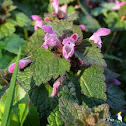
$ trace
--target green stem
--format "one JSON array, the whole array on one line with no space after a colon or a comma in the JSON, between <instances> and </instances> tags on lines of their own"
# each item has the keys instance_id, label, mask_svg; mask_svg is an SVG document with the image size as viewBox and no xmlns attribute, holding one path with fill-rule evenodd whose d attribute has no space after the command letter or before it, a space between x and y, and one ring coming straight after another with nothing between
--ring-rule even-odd
<instances>
[{"instance_id":1,"label":"green stem","mask_svg":"<svg viewBox=\"0 0 126 126\"><path fill-rule=\"evenodd\" d=\"M25 28L24 31L25 39L28 40L28 32Z\"/></svg>"}]
</instances>

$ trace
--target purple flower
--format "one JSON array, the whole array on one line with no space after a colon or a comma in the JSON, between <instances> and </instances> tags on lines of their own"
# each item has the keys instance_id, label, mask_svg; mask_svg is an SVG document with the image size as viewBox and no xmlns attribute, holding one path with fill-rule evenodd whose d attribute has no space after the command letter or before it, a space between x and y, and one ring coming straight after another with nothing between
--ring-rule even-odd
<instances>
[{"instance_id":1,"label":"purple flower","mask_svg":"<svg viewBox=\"0 0 126 126\"><path fill-rule=\"evenodd\" d=\"M121 6L122 6L126 3L125 2L121 2L117 0L116 0L116 4L113 8L112 6L112 10L119 10Z\"/></svg>"},{"instance_id":2,"label":"purple flower","mask_svg":"<svg viewBox=\"0 0 126 126\"><path fill-rule=\"evenodd\" d=\"M53 7L55 11L56 14L58 14L59 2L58 0L53 0L52 5L51 3L51 7Z\"/></svg>"},{"instance_id":3,"label":"purple flower","mask_svg":"<svg viewBox=\"0 0 126 126\"><path fill-rule=\"evenodd\" d=\"M45 41L41 47L43 47L47 50L49 46L54 47L55 46L59 46L57 47L61 48L61 44L59 39L57 38L56 34L53 30L52 27L46 25L41 28L46 32L47 32L44 38L44 42Z\"/></svg>"},{"instance_id":4,"label":"purple flower","mask_svg":"<svg viewBox=\"0 0 126 126\"><path fill-rule=\"evenodd\" d=\"M120 85L121 84L120 81L116 80L118 79L113 79L115 80L112 80L112 83L116 85Z\"/></svg>"},{"instance_id":5,"label":"purple flower","mask_svg":"<svg viewBox=\"0 0 126 126\"><path fill-rule=\"evenodd\" d=\"M59 77L53 85L53 90L51 96L52 98L57 95L58 91L58 88L61 84L62 86L62 77L60 77L60 79Z\"/></svg>"},{"instance_id":6,"label":"purple flower","mask_svg":"<svg viewBox=\"0 0 126 126\"><path fill-rule=\"evenodd\" d=\"M27 60L23 60L23 59L19 61L18 68L21 70L22 69L30 63L33 61L28 59ZM9 74L10 73L13 73L15 68L16 63L14 63L10 65L8 69Z\"/></svg>"},{"instance_id":7,"label":"purple flower","mask_svg":"<svg viewBox=\"0 0 126 126\"><path fill-rule=\"evenodd\" d=\"M34 30L37 30L39 26L40 29L41 27L42 29L42 27L44 24L43 20L38 16L36 15L32 15L32 19L37 22L35 22Z\"/></svg>"},{"instance_id":8,"label":"purple flower","mask_svg":"<svg viewBox=\"0 0 126 126\"><path fill-rule=\"evenodd\" d=\"M101 36L105 36L109 34L110 33L110 29L105 28L101 28L97 30L98 31L94 33L89 39L89 40L93 40L95 44L96 43L97 44L99 49L101 49L102 45L102 41L100 37Z\"/></svg>"},{"instance_id":9,"label":"purple flower","mask_svg":"<svg viewBox=\"0 0 126 126\"><path fill-rule=\"evenodd\" d=\"M73 38L67 38L63 40L62 44L64 45L63 48L63 55L67 61L71 61L68 59L73 55L74 51L74 48L75 44L73 40L71 39Z\"/></svg>"}]
</instances>

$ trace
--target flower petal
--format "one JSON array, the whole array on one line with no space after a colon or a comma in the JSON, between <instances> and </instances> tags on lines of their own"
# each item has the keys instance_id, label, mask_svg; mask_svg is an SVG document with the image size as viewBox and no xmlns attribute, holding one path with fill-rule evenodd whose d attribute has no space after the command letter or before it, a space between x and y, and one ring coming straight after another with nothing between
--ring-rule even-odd
<instances>
[{"instance_id":1,"label":"flower petal","mask_svg":"<svg viewBox=\"0 0 126 126\"><path fill-rule=\"evenodd\" d=\"M22 69L30 63L33 61L28 59L27 60L23 60L23 59L19 61L18 68L21 70ZM15 67L15 63L14 63L10 65L8 69L9 74L10 73L13 73Z\"/></svg>"},{"instance_id":2,"label":"flower petal","mask_svg":"<svg viewBox=\"0 0 126 126\"><path fill-rule=\"evenodd\" d=\"M67 4L62 5L64 6L59 7L59 11L60 10L64 13L66 14L67 10Z\"/></svg>"},{"instance_id":3,"label":"flower petal","mask_svg":"<svg viewBox=\"0 0 126 126\"><path fill-rule=\"evenodd\" d=\"M51 7L53 7L55 11L55 13L58 13L59 1L57 0L53 0L52 5L51 3Z\"/></svg>"},{"instance_id":4,"label":"flower petal","mask_svg":"<svg viewBox=\"0 0 126 126\"><path fill-rule=\"evenodd\" d=\"M96 37L97 36L105 36L109 34L110 33L110 29L105 28L101 28L97 30L98 31L94 33Z\"/></svg>"},{"instance_id":5,"label":"flower petal","mask_svg":"<svg viewBox=\"0 0 126 126\"><path fill-rule=\"evenodd\" d=\"M75 46L75 44L72 39L73 38L67 37L69 38L64 39L62 43L64 45L69 43L74 46Z\"/></svg>"},{"instance_id":6,"label":"flower petal","mask_svg":"<svg viewBox=\"0 0 126 126\"><path fill-rule=\"evenodd\" d=\"M50 34L55 34L55 33L52 28L51 26L45 25L43 27L42 25L42 29L46 32Z\"/></svg>"},{"instance_id":7,"label":"flower petal","mask_svg":"<svg viewBox=\"0 0 126 126\"><path fill-rule=\"evenodd\" d=\"M58 88L61 84L62 86L62 77L60 77L60 78L56 80L56 81L53 85L53 90L51 96L52 98L57 95L58 91Z\"/></svg>"},{"instance_id":8,"label":"flower petal","mask_svg":"<svg viewBox=\"0 0 126 126\"><path fill-rule=\"evenodd\" d=\"M33 15L31 16L34 21L41 21L42 19L37 15Z\"/></svg>"}]
</instances>

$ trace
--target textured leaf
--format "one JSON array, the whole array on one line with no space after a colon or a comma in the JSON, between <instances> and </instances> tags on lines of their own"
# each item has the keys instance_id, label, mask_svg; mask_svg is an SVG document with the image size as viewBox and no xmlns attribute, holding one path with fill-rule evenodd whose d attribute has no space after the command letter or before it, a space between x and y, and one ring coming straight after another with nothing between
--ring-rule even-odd
<instances>
[{"instance_id":1,"label":"textured leaf","mask_svg":"<svg viewBox=\"0 0 126 126\"><path fill-rule=\"evenodd\" d=\"M31 86L30 85L31 81L32 73L30 70L30 66L29 68L24 69L24 71L20 71L17 76L17 80L21 83L19 84L22 84L24 88L28 91L30 90Z\"/></svg>"},{"instance_id":2,"label":"textured leaf","mask_svg":"<svg viewBox=\"0 0 126 126\"><path fill-rule=\"evenodd\" d=\"M42 118L48 116L53 109L57 107L57 102L58 102L56 97L52 98L50 97L52 92L52 87L48 84L43 84L45 85L40 85L40 86L33 89L29 91L30 98L33 104L35 105L41 119Z\"/></svg>"},{"instance_id":3,"label":"textured leaf","mask_svg":"<svg viewBox=\"0 0 126 126\"><path fill-rule=\"evenodd\" d=\"M43 29L38 29L38 30L34 32L34 33L29 39L28 44L26 50L27 53L31 53L40 47L41 47L42 43L43 45L44 40L43 40L45 33L41 30Z\"/></svg>"},{"instance_id":4,"label":"textured leaf","mask_svg":"<svg viewBox=\"0 0 126 126\"><path fill-rule=\"evenodd\" d=\"M69 102L67 100L61 99L60 98L59 105L60 111L62 115L62 119L65 125L68 126L75 126L76 123L77 126L81 125L79 126L82 126L83 123L83 126L90 125L95 125L95 124L100 126L101 123L105 125L104 126L110 126L109 125L106 121L103 121L103 118L99 117L99 113L97 110L97 113L92 113L91 109L89 109L83 106L79 106L78 104ZM108 113L105 114L108 116ZM101 112L100 109L99 111Z\"/></svg>"},{"instance_id":5,"label":"textured leaf","mask_svg":"<svg viewBox=\"0 0 126 126\"><path fill-rule=\"evenodd\" d=\"M76 91L74 90L76 90L74 84L72 83L73 82L68 79L64 79L63 84L63 85L58 88L58 97L61 98L68 100L71 102L75 102L78 103L78 100L76 95Z\"/></svg>"},{"instance_id":6,"label":"textured leaf","mask_svg":"<svg viewBox=\"0 0 126 126\"><path fill-rule=\"evenodd\" d=\"M4 49L12 53L18 54L18 51L21 46L22 49L22 53L26 52L25 51L25 46L27 42L27 41L20 37L19 35L13 34L13 35L5 39L4 43L5 43Z\"/></svg>"},{"instance_id":7,"label":"textured leaf","mask_svg":"<svg viewBox=\"0 0 126 126\"><path fill-rule=\"evenodd\" d=\"M103 68L99 66L94 65L90 67L83 72L79 74L81 74L80 81L81 90L83 93L83 100L84 100L83 104L85 105L85 104L89 106L87 107L91 107L104 103L106 100L106 96L105 92L106 90L106 86L104 82L105 80L105 78L103 74Z\"/></svg>"},{"instance_id":8,"label":"textured leaf","mask_svg":"<svg viewBox=\"0 0 126 126\"><path fill-rule=\"evenodd\" d=\"M65 20L61 20L57 22L53 21L54 22L47 22L47 25L51 26L58 36L61 36L65 34L63 33L69 33L67 32L71 30L69 29L71 29L73 25L72 22Z\"/></svg>"},{"instance_id":9,"label":"textured leaf","mask_svg":"<svg viewBox=\"0 0 126 126\"><path fill-rule=\"evenodd\" d=\"M29 112L24 122L23 126L40 126L40 122L38 114L36 109L34 105L31 104L29 107Z\"/></svg>"},{"instance_id":10,"label":"textured leaf","mask_svg":"<svg viewBox=\"0 0 126 126\"><path fill-rule=\"evenodd\" d=\"M5 24L0 25L0 39L5 37L10 36L15 32L15 28L13 24L9 23L5 23Z\"/></svg>"},{"instance_id":11,"label":"textured leaf","mask_svg":"<svg viewBox=\"0 0 126 126\"><path fill-rule=\"evenodd\" d=\"M79 12L74 11L74 12L67 15L67 20L72 21L77 20L79 18L78 13Z\"/></svg>"},{"instance_id":12,"label":"textured leaf","mask_svg":"<svg viewBox=\"0 0 126 126\"><path fill-rule=\"evenodd\" d=\"M63 126L63 122L61 118L61 114L59 110L59 107L55 107L57 108L52 111L54 112L51 112L47 119L48 119L49 126Z\"/></svg>"},{"instance_id":13,"label":"textured leaf","mask_svg":"<svg viewBox=\"0 0 126 126\"><path fill-rule=\"evenodd\" d=\"M33 79L34 79L36 84L38 85L42 83L43 81L44 83L48 81L52 78L56 79L59 75L64 75L66 71L69 71L70 67L70 63L66 60L64 58L60 58L58 57L50 51L49 50L45 50L45 48L41 48L43 47L39 48L35 51L33 55L33 59L34 63L32 65L32 69L34 73Z\"/></svg>"},{"instance_id":14,"label":"textured leaf","mask_svg":"<svg viewBox=\"0 0 126 126\"><path fill-rule=\"evenodd\" d=\"M82 61L83 61L84 64L88 65L92 64L91 65L95 64L101 66L107 66L103 58L103 55L101 54L101 50L97 48L97 45L93 43L94 42L87 40L89 39L87 39L83 41L80 45L75 48L75 56L77 57Z\"/></svg>"},{"instance_id":15,"label":"textured leaf","mask_svg":"<svg viewBox=\"0 0 126 126\"><path fill-rule=\"evenodd\" d=\"M114 85L109 89L107 91L107 98L108 96L107 102L111 108L115 109L122 106L122 105L126 105L126 101L124 96L126 95L124 93L118 86Z\"/></svg>"},{"instance_id":16,"label":"textured leaf","mask_svg":"<svg viewBox=\"0 0 126 126\"><path fill-rule=\"evenodd\" d=\"M81 19L81 24L84 24L85 25L87 30L91 32L94 32L98 30L96 29L99 29L101 27L98 21L94 18L90 16L82 16Z\"/></svg>"},{"instance_id":17,"label":"textured leaf","mask_svg":"<svg viewBox=\"0 0 126 126\"><path fill-rule=\"evenodd\" d=\"M99 118L104 119L104 120L109 118L109 113L108 115L109 111L109 107L108 104L103 104L101 105L97 106L99 107L93 107L92 110L93 113L99 113Z\"/></svg>"}]
</instances>

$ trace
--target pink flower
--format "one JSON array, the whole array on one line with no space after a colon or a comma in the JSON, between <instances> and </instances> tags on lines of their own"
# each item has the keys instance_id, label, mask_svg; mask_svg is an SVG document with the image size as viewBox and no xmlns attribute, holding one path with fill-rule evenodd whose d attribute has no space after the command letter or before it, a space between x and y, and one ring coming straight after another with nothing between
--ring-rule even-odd
<instances>
[{"instance_id":1,"label":"pink flower","mask_svg":"<svg viewBox=\"0 0 126 126\"><path fill-rule=\"evenodd\" d=\"M73 33L71 37L74 42L75 43L76 43L79 37L78 34L74 33L74 35Z\"/></svg>"},{"instance_id":2,"label":"pink flower","mask_svg":"<svg viewBox=\"0 0 126 126\"><path fill-rule=\"evenodd\" d=\"M89 39L89 40L93 40L95 44L96 43L97 44L99 49L101 49L102 45L102 41L100 37L101 36L105 36L109 34L110 33L110 29L105 28L101 28L97 30L98 31L94 33Z\"/></svg>"},{"instance_id":3,"label":"pink flower","mask_svg":"<svg viewBox=\"0 0 126 126\"><path fill-rule=\"evenodd\" d=\"M119 10L121 6L122 6L126 3L125 2L121 2L117 0L116 0L116 4L113 8L112 6L112 10Z\"/></svg>"},{"instance_id":4,"label":"pink flower","mask_svg":"<svg viewBox=\"0 0 126 126\"><path fill-rule=\"evenodd\" d=\"M59 2L58 0L53 0L52 4L51 5L52 8L52 5L55 11L55 13L57 13L58 14Z\"/></svg>"},{"instance_id":5,"label":"pink flower","mask_svg":"<svg viewBox=\"0 0 126 126\"><path fill-rule=\"evenodd\" d=\"M58 92L58 88L61 84L62 86L62 77L60 77L60 79L59 77L53 85L53 90L51 95L52 99L55 95L56 97Z\"/></svg>"},{"instance_id":6,"label":"pink flower","mask_svg":"<svg viewBox=\"0 0 126 126\"><path fill-rule=\"evenodd\" d=\"M71 61L68 59L73 55L74 51L74 48L75 44L73 40L71 39L73 38L67 38L63 40L62 44L64 45L63 48L63 55L67 61Z\"/></svg>"},{"instance_id":7,"label":"pink flower","mask_svg":"<svg viewBox=\"0 0 126 126\"><path fill-rule=\"evenodd\" d=\"M28 59L27 60L23 60L23 59L19 61L18 68L21 70L22 69L30 63L33 61ZM8 69L9 74L10 73L13 73L14 71L14 70L16 63L14 63L10 65Z\"/></svg>"},{"instance_id":8,"label":"pink flower","mask_svg":"<svg viewBox=\"0 0 126 126\"><path fill-rule=\"evenodd\" d=\"M79 9L80 8L80 4L74 6L76 7L74 8Z\"/></svg>"},{"instance_id":9,"label":"pink flower","mask_svg":"<svg viewBox=\"0 0 126 126\"><path fill-rule=\"evenodd\" d=\"M67 10L67 4L62 5L64 6L59 7L59 10L66 14Z\"/></svg>"},{"instance_id":10,"label":"pink flower","mask_svg":"<svg viewBox=\"0 0 126 126\"><path fill-rule=\"evenodd\" d=\"M38 16L36 15L32 15L32 19L37 22L35 22L34 30L37 30L39 26L40 29L44 24L43 20Z\"/></svg>"},{"instance_id":11,"label":"pink flower","mask_svg":"<svg viewBox=\"0 0 126 126\"><path fill-rule=\"evenodd\" d=\"M81 30L85 30L86 27L83 25L79 25L81 29Z\"/></svg>"},{"instance_id":12,"label":"pink flower","mask_svg":"<svg viewBox=\"0 0 126 126\"><path fill-rule=\"evenodd\" d=\"M44 38L44 42L45 41L41 47L43 47L47 50L49 46L54 47L55 46L59 46L57 47L61 48L61 44L59 39L57 38L56 34L53 30L52 27L46 25L41 28L46 32L47 32Z\"/></svg>"}]
</instances>

